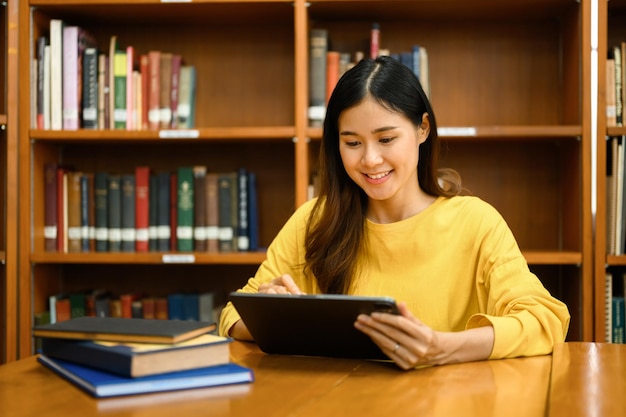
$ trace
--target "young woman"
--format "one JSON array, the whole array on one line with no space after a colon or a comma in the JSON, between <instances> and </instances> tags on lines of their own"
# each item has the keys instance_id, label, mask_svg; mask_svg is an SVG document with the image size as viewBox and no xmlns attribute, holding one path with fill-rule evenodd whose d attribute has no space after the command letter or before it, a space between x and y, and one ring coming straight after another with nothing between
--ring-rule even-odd
<instances>
[{"instance_id":1,"label":"young woman","mask_svg":"<svg viewBox=\"0 0 626 417\"><path fill-rule=\"evenodd\" d=\"M333 293L390 296L399 301L401 315L378 313L358 316L354 326L366 334L403 370L418 366L551 353L554 343L564 341L568 329L570 316L566 306L551 295L529 268L506 222L493 207L476 197L462 196L460 180L455 172L438 168L439 147L435 115L418 80L410 70L396 60L384 56L361 61L341 78L329 100L320 155L320 184L319 197L302 205L287 222L268 249L267 258L241 291L275 293ZM222 312L219 333L250 341L251 335L230 302Z\"/></svg>"}]
</instances>

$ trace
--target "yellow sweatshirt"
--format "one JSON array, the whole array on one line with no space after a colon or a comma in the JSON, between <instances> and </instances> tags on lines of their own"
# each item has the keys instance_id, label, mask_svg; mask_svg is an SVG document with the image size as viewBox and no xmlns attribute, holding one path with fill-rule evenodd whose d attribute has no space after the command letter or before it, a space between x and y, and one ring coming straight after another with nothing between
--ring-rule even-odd
<instances>
[{"instance_id":1,"label":"yellow sweatshirt","mask_svg":"<svg viewBox=\"0 0 626 417\"><path fill-rule=\"evenodd\" d=\"M368 251L360 262L360 274L352 290L355 295L388 296L405 302L415 316L433 329L441 331L458 331L492 324L496 336L490 359L546 354L551 353L555 343L564 341L568 329L570 317L567 307L549 294L540 281L530 270L508 226L502 217L492 206L476 197L440 197L430 207L410 218L392 224L377 224L367 221ZM303 292L311 294L320 292L316 282L303 275L305 227L313 202L309 201L300 207L287 222L268 248L267 257L256 273L240 291L255 293L260 285L284 274L290 274ZM219 330L224 335L240 317L229 302L222 312Z\"/></svg>"}]
</instances>

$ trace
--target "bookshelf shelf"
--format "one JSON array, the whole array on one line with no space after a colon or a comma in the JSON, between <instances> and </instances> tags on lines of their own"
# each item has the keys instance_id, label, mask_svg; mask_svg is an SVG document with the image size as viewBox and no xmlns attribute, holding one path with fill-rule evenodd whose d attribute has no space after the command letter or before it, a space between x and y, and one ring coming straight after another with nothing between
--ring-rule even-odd
<instances>
[{"instance_id":1,"label":"bookshelf shelf","mask_svg":"<svg viewBox=\"0 0 626 417\"><path fill-rule=\"evenodd\" d=\"M19 243L20 288L19 357L33 354L31 330L34 315L46 309L47 296L61 289L84 290L93 286L128 292L140 286L162 294L180 285L188 289L239 288L265 258L264 252L242 253L159 252L149 253L61 253L44 251L44 163L65 163L83 172L109 171L130 172L138 165L147 165L159 172L203 163L218 173L244 166L257 173L259 189L260 247L266 247L295 208L307 201L323 130L308 126L308 41L311 28L326 28L332 48L353 54L368 47L369 30L373 22L381 23L381 46L392 51L405 50L418 43L429 50L431 97L444 145L443 165L458 169L469 191L493 204L505 217L532 269L573 311L570 340L591 340L594 332L593 305L590 136L589 84L582 81L590 64L588 21L590 17L588 1L548 0L409 1L405 0L299 0L163 2L159 0L32 0L20 3L19 48L28 52L19 56L19 74L29 74L37 38L47 32L51 18L83 26L92 32L104 52L113 34L123 46L132 45L140 53L156 49L179 53L198 70L196 128L184 131L40 130L29 120L31 83L26 77L19 77L19 130L20 235L25 237ZM170 276L185 271L173 281Z\"/></svg>"},{"instance_id":2,"label":"bookshelf shelf","mask_svg":"<svg viewBox=\"0 0 626 417\"><path fill-rule=\"evenodd\" d=\"M240 265L259 265L265 258L265 252L235 253L218 253L212 254L192 252L142 253L91 253L83 254L40 252L35 252L30 255L31 262L39 264L151 264L155 265L164 264L184 264L207 265L227 265L231 264Z\"/></svg>"},{"instance_id":3,"label":"bookshelf shelf","mask_svg":"<svg viewBox=\"0 0 626 417\"><path fill-rule=\"evenodd\" d=\"M84 129L73 131L30 130L30 136L32 140L51 142L90 142L141 141L156 141L176 143L187 140L192 141L241 141L292 140L295 136L295 128L290 126L280 126L272 127L260 126L258 127L220 127L189 129L182 129L151 131L88 130Z\"/></svg>"}]
</instances>

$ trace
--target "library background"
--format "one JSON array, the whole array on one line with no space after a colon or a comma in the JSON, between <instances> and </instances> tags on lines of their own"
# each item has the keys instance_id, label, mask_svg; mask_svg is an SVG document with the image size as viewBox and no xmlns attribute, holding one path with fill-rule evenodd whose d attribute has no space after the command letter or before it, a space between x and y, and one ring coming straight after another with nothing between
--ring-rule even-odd
<instances>
[{"instance_id":1,"label":"library background","mask_svg":"<svg viewBox=\"0 0 626 417\"><path fill-rule=\"evenodd\" d=\"M4 37L0 47L0 103L1 209L0 364L34 354L37 342L32 336L32 325L79 315L214 318L229 291L241 287L264 259L264 249L295 208L315 194L316 165L326 96L342 72L362 56L390 54L412 68L424 83L437 114L445 152L442 163L459 171L467 188L496 207L508 221L531 268L553 294L567 304L572 316L568 340L623 342L626 222L624 218L624 91L626 47L626 0L442 1L299 0L162 2L158 0L95 0L83 3L70 0L7 0L0 8Z\"/></svg>"}]
</instances>

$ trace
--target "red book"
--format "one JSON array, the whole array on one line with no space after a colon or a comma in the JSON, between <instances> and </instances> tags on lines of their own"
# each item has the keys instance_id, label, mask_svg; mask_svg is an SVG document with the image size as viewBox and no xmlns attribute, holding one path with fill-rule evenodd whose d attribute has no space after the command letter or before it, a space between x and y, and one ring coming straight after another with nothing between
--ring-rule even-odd
<instances>
[{"instance_id":1,"label":"red book","mask_svg":"<svg viewBox=\"0 0 626 417\"><path fill-rule=\"evenodd\" d=\"M160 126L160 85L161 81L160 70L160 51L151 51L148 53L149 69L148 118L150 130L158 130Z\"/></svg>"},{"instance_id":2,"label":"red book","mask_svg":"<svg viewBox=\"0 0 626 417\"><path fill-rule=\"evenodd\" d=\"M168 315L168 307L167 298L165 297L159 297L155 298L155 317L156 319L167 320L169 316Z\"/></svg>"},{"instance_id":3,"label":"red book","mask_svg":"<svg viewBox=\"0 0 626 417\"><path fill-rule=\"evenodd\" d=\"M170 238L170 248L174 251L177 247L177 236L176 232L177 228L177 216L178 194L178 176L176 172L175 172L170 175L170 231L171 229Z\"/></svg>"},{"instance_id":4,"label":"red book","mask_svg":"<svg viewBox=\"0 0 626 417\"><path fill-rule=\"evenodd\" d=\"M122 294L121 296L120 294L121 313L121 317L124 318L132 318L132 303L135 297L131 294Z\"/></svg>"},{"instance_id":5,"label":"red book","mask_svg":"<svg viewBox=\"0 0 626 417\"><path fill-rule=\"evenodd\" d=\"M172 56L171 71L171 93L170 100L171 116L170 127L174 129L178 127L178 114L179 92L180 68L181 68L182 58L180 55L175 54Z\"/></svg>"},{"instance_id":6,"label":"red book","mask_svg":"<svg viewBox=\"0 0 626 417\"><path fill-rule=\"evenodd\" d=\"M378 23L373 23L370 34L370 56L373 60L378 56L380 47L380 27Z\"/></svg>"},{"instance_id":7,"label":"red book","mask_svg":"<svg viewBox=\"0 0 626 417\"><path fill-rule=\"evenodd\" d=\"M71 319L71 307L69 298L63 298L61 299L57 299L55 304L56 308L56 322L60 322L65 321Z\"/></svg>"},{"instance_id":8,"label":"red book","mask_svg":"<svg viewBox=\"0 0 626 417\"><path fill-rule=\"evenodd\" d=\"M155 299L153 298L145 298L142 300L142 304L143 308L142 311L142 315L144 319L155 319Z\"/></svg>"},{"instance_id":9,"label":"red book","mask_svg":"<svg viewBox=\"0 0 626 417\"><path fill-rule=\"evenodd\" d=\"M135 250L138 252L147 252L149 247L148 243L149 237L149 192L150 170L149 166L141 166L136 167L135 178L135 223L136 233Z\"/></svg>"},{"instance_id":10,"label":"red book","mask_svg":"<svg viewBox=\"0 0 626 417\"><path fill-rule=\"evenodd\" d=\"M327 51L326 84L326 103L327 103L339 79L340 71L340 53L336 51Z\"/></svg>"},{"instance_id":11,"label":"red book","mask_svg":"<svg viewBox=\"0 0 626 417\"><path fill-rule=\"evenodd\" d=\"M150 74L149 58L147 54L142 54L140 57L140 66L141 82L142 86L141 91L141 101L142 105L141 110L141 115L139 119L141 124L138 128L142 130L147 130L149 127L149 120L148 116L149 100Z\"/></svg>"},{"instance_id":12,"label":"red book","mask_svg":"<svg viewBox=\"0 0 626 417\"><path fill-rule=\"evenodd\" d=\"M59 167L57 170L57 252L67 252L68 245L67 244L67 193L68 189L67 182L67 175L70 169Z\"/></svg>"}]
</instances>

